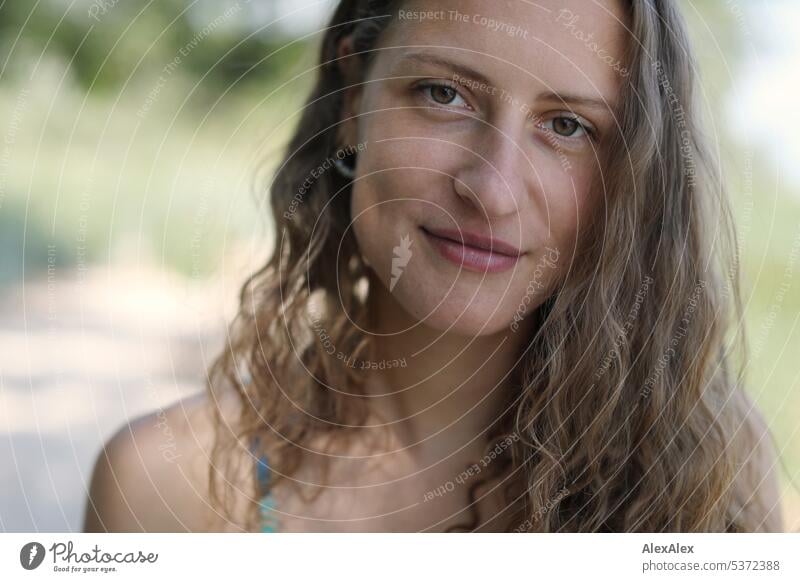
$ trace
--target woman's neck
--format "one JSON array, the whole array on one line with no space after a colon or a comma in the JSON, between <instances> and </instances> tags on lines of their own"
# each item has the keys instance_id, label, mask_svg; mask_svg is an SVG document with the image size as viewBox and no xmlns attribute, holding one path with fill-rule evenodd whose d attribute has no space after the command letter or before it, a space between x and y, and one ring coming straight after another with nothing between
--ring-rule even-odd
<instances>
[{"instance_id":1,"label":"woman's neck","mask_svg":"<svg viewBox=\"0 0 800 582\"><path fill-rule=\"evenodd\" d=\"M403 446L416 446L422 455L427 451L434 455L477 441L482 447L484 434L500 417L513 394L516 375L514 371L525 338L529 338L530 326L491 335L471 337L442 332L415 321L373 275L370 282L370 319L374 336L370 367L365 384L372 412L384 422L390 423L392 435Z\"/></svg>"}]
</instances>

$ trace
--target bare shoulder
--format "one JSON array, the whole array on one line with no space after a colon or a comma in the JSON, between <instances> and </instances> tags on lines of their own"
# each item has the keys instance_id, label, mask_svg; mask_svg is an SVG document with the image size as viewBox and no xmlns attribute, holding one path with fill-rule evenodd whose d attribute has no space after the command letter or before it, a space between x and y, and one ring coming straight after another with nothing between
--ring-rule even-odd
<instances>
[{"instance_id":1,"label":"bare shoulder","mask_svg":"<svg viewBox=\"0 0 800 582\"><path fill-rule=\"evenodd\" d=\"M773 440L772 434L761 412L747 394L741 393L738 404L743 420L741 428L737 433L736 442L731 444L742 454L740 469L736 484L736 496L745 507L744 511L752 512L758 531L765 532L783 532L783 524L780 489L778 479L780 464Z\"/></svg>"},{"instance_id":2,"label":"bare shoulder","mask_svg":"<svg viewBox=\"0 0 800 582\"><path fill-rule=\"evenodd\" d=\"M241 527L223 518L210 502L208 481L214 433L213 415L214 407L219 407L225 417L233 414L232 403L212 402L207 391L181 400L170 406L141 416L124 425L108 440L95 461L85 515L84 532L136 532L241 531Z\"/></svg>"}]
</instances>

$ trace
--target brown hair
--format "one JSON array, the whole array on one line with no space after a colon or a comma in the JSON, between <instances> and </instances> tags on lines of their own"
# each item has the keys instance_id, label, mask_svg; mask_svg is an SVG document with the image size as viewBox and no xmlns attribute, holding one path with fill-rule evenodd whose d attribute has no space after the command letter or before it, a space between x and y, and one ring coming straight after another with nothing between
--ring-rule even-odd
<instances>
[{"instance_id":1,"label":"brown hair","mask_svg":"<svg viewBox=\"0 0 800 582\"><path fill-rule=\"evenodd\" d=\"M508 442L488 478L504 489L508 507L499 518L508 531L755 531L764 518L733 486L745 452L730 443L744 429L742 369L734 370L733 348L745 362L742 334L725 338L731 318L742 321L733 222L712 157L699 129L695 93L695 66L682 20L673 0L625 1L629 33L626 76L615 115L619 126L600 148L602 173L594 184L603 199L593 221L583 229L574 262L556 292L530 316L538 321L516 378L519 389L489 436L489 448ZM371 344L348 320L365 321L370 293L362 287L368 273L349 225L349 182L334 170L307 180L313 169L336 156L344 89L365 79L379 39L402 0L342 0L322 40L318 78L269 190L275 227L275 255L242 286L240 311L231 327L229 345L212 365L208 387L216 401L220 386L233 386L243 405L232 434L223 430L220 414L210 474L213 499L224 505L214 479L231 449L260 435L273 470L272 486L291 477L303 462L327 462L308 450L312 437L361 438L367 410L360 395L362 377L323 348L309 316L310 305L339 351L358 356ZM362 64L363 79L346 79L336 53L340 39L352 34L354 55ZM242 365L252 381L243 382Z\"/></svg>"}]
</instances>

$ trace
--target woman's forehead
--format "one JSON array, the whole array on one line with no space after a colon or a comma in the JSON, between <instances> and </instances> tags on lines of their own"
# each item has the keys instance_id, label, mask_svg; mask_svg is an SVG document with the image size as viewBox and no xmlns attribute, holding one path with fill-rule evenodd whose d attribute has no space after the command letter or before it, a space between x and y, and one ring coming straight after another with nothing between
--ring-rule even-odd
<instances>
[{"instance_id":1,"label":"woman's forehead","mask_svg":"<svg viewBox=\"0 0 800 582\"><path fill-rule=\"evenodd\" d=\"M564 1L545 0L541 1L509 0L489 3L479 0L416 0L402 3L393 16L393 25L382 47L401 47L381 50L384 67L393 68L410 53L427 52L448 57L481 72L501 89L514 93L533 87L539 90L543 86L571 93L591 93L613 103L626 66L624 60L626 29L619 3L615 1L568 0Z\"/></svg>"}]
</instances>

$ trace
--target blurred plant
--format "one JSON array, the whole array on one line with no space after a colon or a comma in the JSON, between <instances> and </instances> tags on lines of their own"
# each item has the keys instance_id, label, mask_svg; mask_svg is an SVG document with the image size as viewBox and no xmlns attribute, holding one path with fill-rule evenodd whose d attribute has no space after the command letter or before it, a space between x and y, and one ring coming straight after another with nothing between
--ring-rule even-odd
<instances>
[{"instance_id":1,"label":"blurred plant","mask_svg":"<svg viewBox=\"0 0 800 582\"><path fill-rule=\"evenodd\" d=\"M277 16L275 3L252 0L200 1L160 0L156 2L114 2L110 0L85 0L66 4L55 0L36 2L0 2L0 62L5 62L12 53L11 71L0 71L4 77L9 72L21 77L32 64L19 56L26 53L32 59L38 58L42 51L68 61L73 78L86 89L105 91L114 90L141 66L147 75L149 69L159 69L199 34L208 25L227 11L233 15L194 46L182 65L182 73L193 78L205 77L204 82L226 87L240 78L247 82L272 78L303 56L306 43L290 43L294 39L277 23L270 24ZM274 57L264 60L265 56L274 52Z\"/></svg>"}]
</instances>

